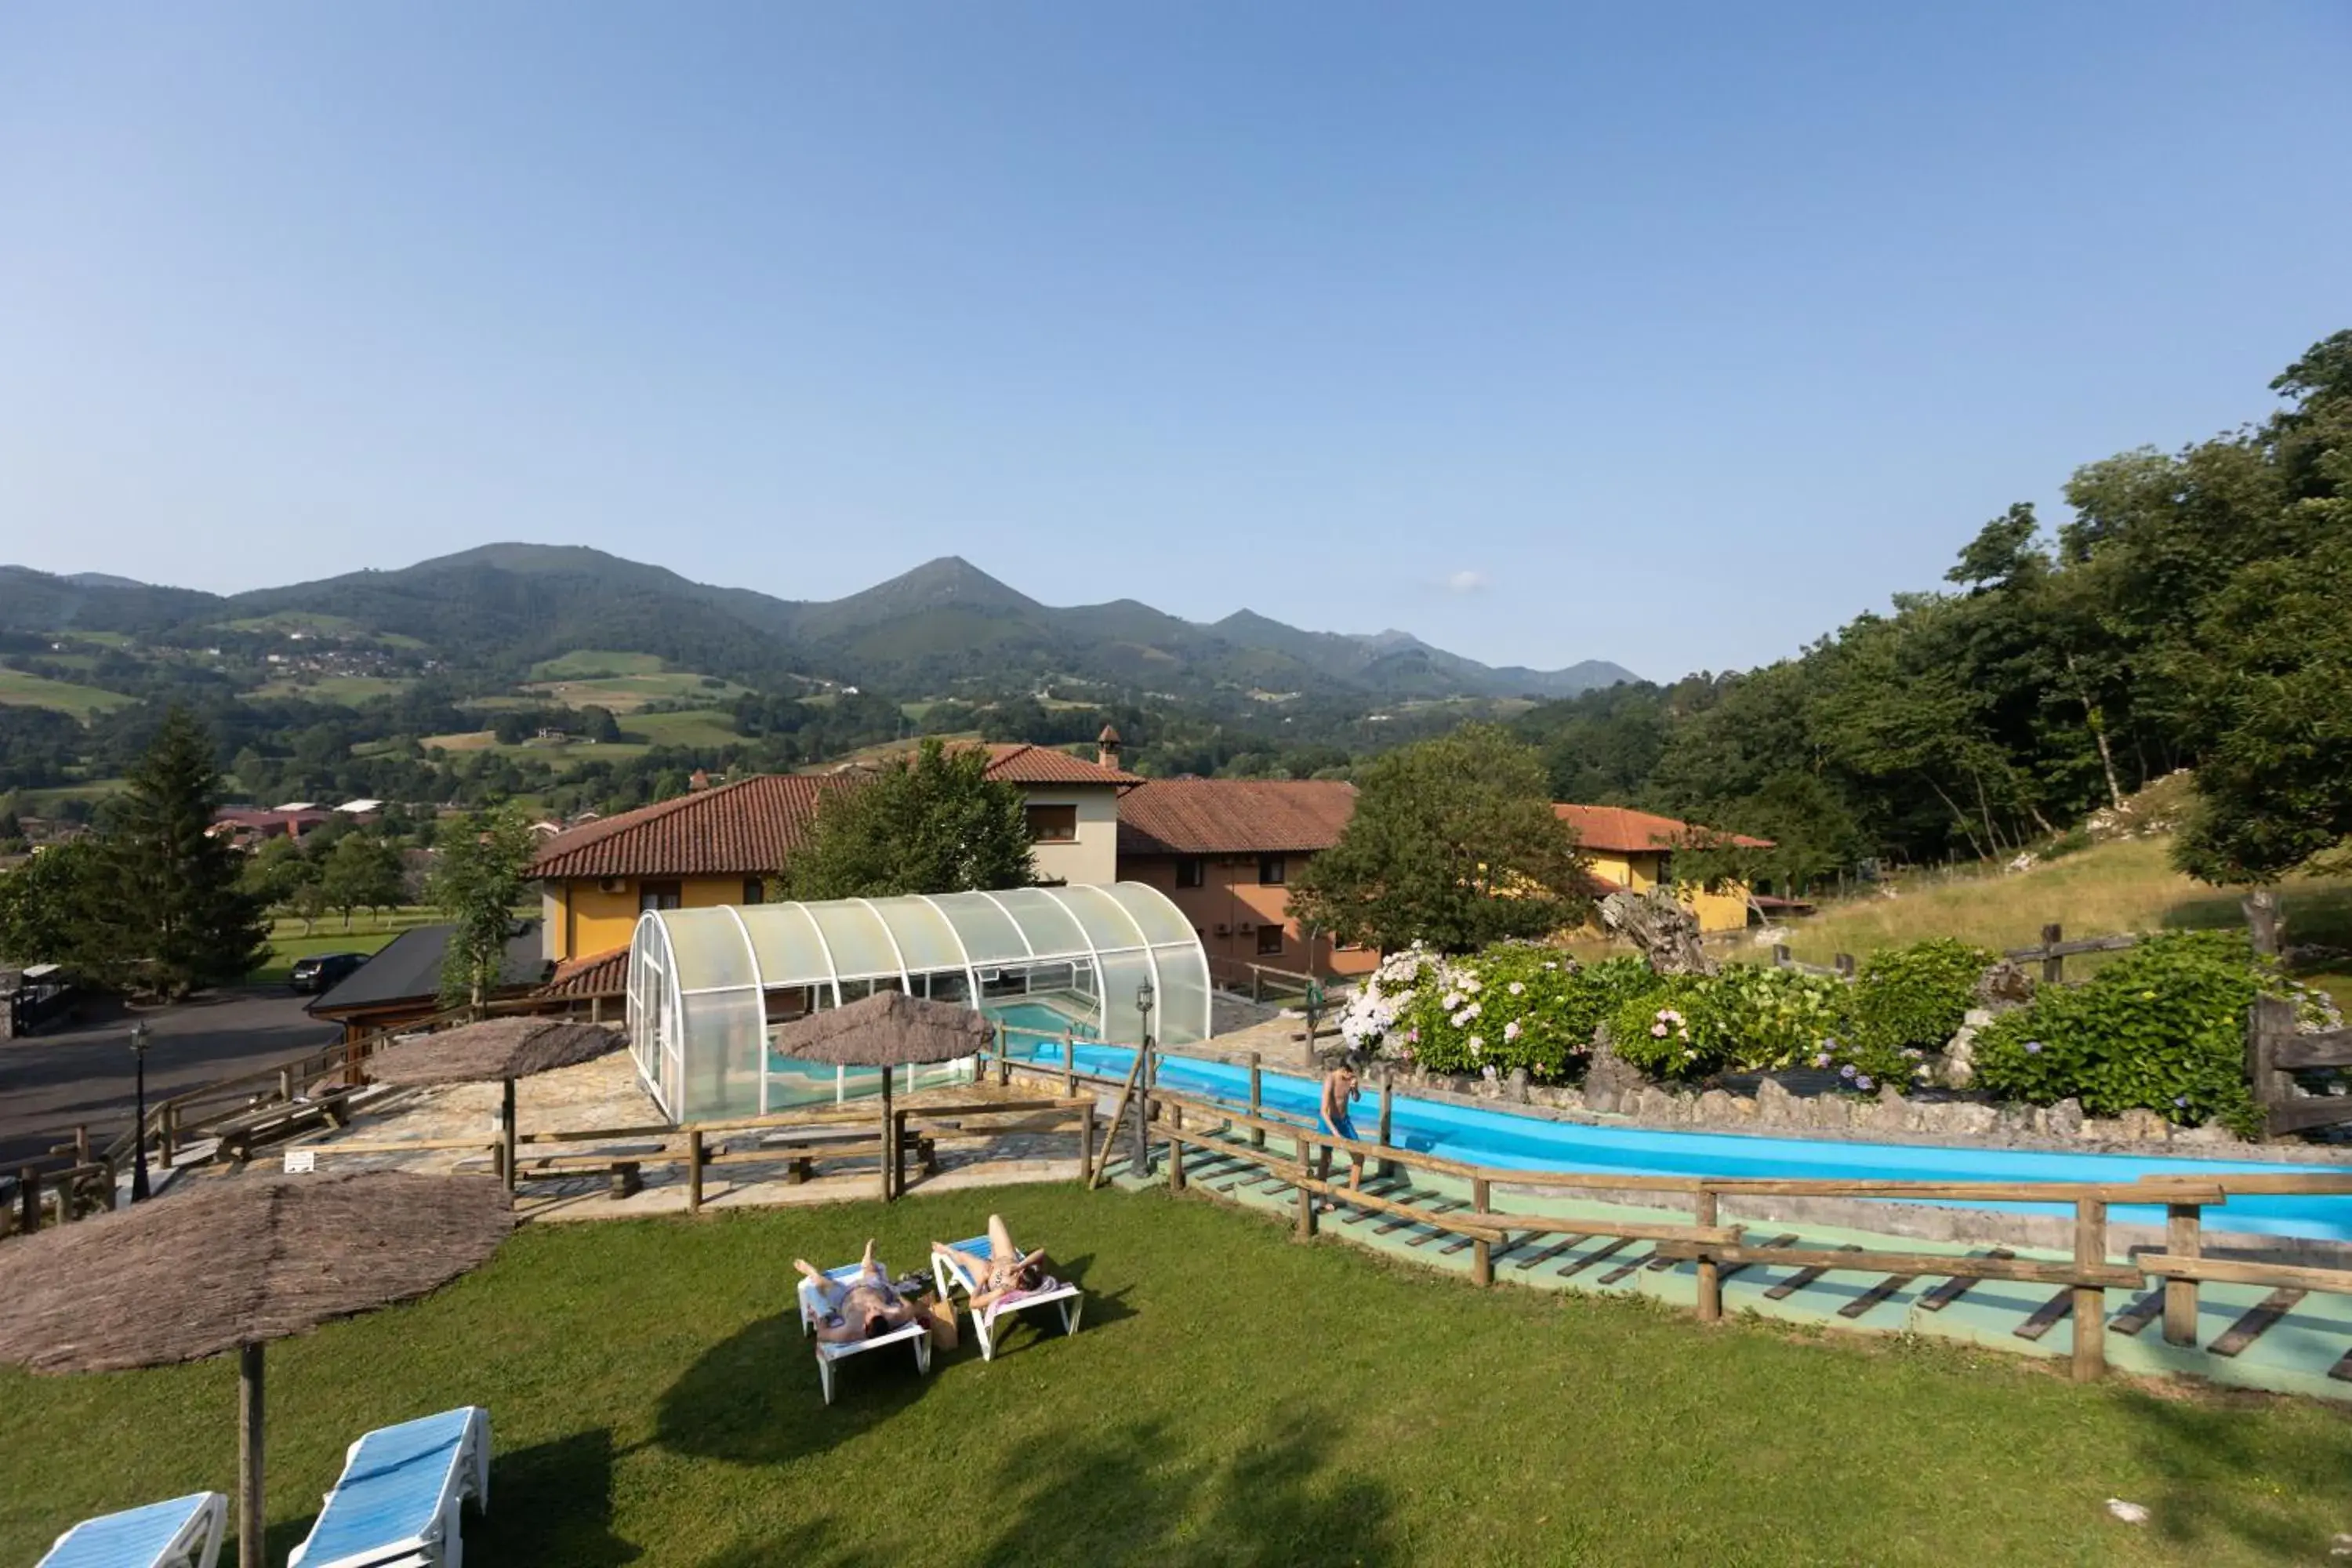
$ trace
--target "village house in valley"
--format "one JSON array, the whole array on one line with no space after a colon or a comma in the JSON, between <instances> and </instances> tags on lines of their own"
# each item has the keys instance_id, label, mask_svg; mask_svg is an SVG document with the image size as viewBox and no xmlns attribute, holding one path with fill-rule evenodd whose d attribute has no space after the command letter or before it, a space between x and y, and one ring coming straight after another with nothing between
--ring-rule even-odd
<instances>
[{"instance_id":1,"label":"village house in valley","mask_svg":"<svg viewBox=\"0 0 2352 1568\"><path fill-rule=\"evenodd\" d=\"M1289 885L1313 855L1334 845L1354 812L1355 786L1344 782L1187 779L1154 780L1129 791L1119 803L1119 876L1165 891L1197 931L1216 979L1237 979L1253 964L1300 973L1354 974L1372 970L1380 956L1370 949L1335 947L1328 935L1316 935L1312 950L1289 910Z\"/></svg>"}]
</instances>

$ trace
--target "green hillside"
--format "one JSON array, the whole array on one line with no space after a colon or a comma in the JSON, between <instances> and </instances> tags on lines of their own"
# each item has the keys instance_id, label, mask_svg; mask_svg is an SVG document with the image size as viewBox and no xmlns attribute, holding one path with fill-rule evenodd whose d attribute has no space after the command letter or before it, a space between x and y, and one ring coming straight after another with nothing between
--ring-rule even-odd
<instances>
[{"instance_id":1,"label":"green hillside","mask_svg":"<svg viewBox=\"0 0 2352 1568\"><path fill-rule=\"evenodd\" d=\"M121 707L134 701L132 698L112 691L49 679L0 666L0 705L47 708L79 717Z\"/></svg>"}]
</instances>

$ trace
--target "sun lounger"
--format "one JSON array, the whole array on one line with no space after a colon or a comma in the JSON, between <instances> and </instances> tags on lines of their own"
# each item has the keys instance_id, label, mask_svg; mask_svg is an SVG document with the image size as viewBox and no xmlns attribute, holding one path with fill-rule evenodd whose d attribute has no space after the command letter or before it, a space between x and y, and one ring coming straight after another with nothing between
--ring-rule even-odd
<instances>
[{"instance_id":1,"label":"sun lounger","mask_svg":"<svg viewBox=\"0 0 2352 1568\"><path fill-rule=\"evenodd\" d=\"M205 1491L85 1521L62 1534L35 1568L215 1568L226 1519L226 1498L221 1493Z\"/></svg>"},{"instance_id":2,"label":"sun lounger","mask_svg":"<svg viewBox=\"0 0 2352 1568\"><path fill-rule=\"evenodd\" d=\"M992 1360L997 1320L1004 1316L1047 1304L1057 1305L1066 1334L1075 1334L1083 1310L1083 1296L1077 1285L1060 1281L1038 1291L1014 1292L973 1313L974 1329L985 1360ZM952 1301L951 1289L960 1289L969 1298L976 1294L980 1283L970 1278L961 1265L936 1252L932 1256L933 1272L942 1301ZM951 1244L954 1251L984 1258L992 1256L991 1238L983 1236Z\"/></svg>"},{"instance_id":3,"label":"sun lounger","mask_svg":"<svg viewBox=\"0 0 2352 1568\"><path fill-rule=\"evenodd\" d=\"M462 1568L459 1506L468 1497L486 1510L490 1448L488 1414L470 1405L372 1431L350 1446L341 1475L328 1494L310 1535L289 1558L289 1568Z\"/></svg>"},{"instance_id":4,"label":"sun lounger","mask_svg":"<svg viewBox=\"0 0 2352 1568\"><path fill-rule=\"evenodd\" d=\"M915 1321L882 1335L856 1341L833 1342L817 1341L814 1352L825 1404L833 1403L835 1388L834 1364L849 1356L898 1343L911 1342L919 1373L928 1374L931 1361L931 1346L928 1327L919 1315ZM825 1308L814 1282L803 1278L798 1289L799 1311L804 1337L812 1334ZM827 1279L845 1285L854 1282L862 1271L863 1264L850 1264L824 1271Z\"/></svg>"}]
</instances>

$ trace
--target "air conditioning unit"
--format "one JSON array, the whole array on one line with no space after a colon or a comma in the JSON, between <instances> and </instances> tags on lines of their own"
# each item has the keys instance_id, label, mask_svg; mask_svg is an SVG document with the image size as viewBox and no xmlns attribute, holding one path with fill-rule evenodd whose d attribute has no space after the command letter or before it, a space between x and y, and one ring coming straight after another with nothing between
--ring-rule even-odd
<instances>
[{"instance_id":1,"label":"air conditioning unit","mask_svg":"<svg viewBox=\"0 0 2352 1568\"><path fill-rule=\"evenodd\" d=\"M600 892L608 895L618 895L625 891L626 884L625 879L608 878L600 880L597 885Z\"/></svg>"},{"instance_id":2,"label":"air conditioning unit","mask_svg":"<svg viewBox=\"0 0 2352 1568\"><path fill-rule=\"evenodd\" d=\"M1252 922L1244 921L1239 923L1236 929L1239 934L1245 935L1253 933L1256 928Z\"/></svg>"},{"instance_id":3,"label":"air conditioning unit","mask_svg":"<svg viewBox=\"0 0 2352 1568\"><path fill-rule=\"evenodd\" d=\"M1219 937L1225 937L1231 934L1231 930L1228 924L1220 923L1215 926L1215 934Z\"/></svg>"}]
</instances>

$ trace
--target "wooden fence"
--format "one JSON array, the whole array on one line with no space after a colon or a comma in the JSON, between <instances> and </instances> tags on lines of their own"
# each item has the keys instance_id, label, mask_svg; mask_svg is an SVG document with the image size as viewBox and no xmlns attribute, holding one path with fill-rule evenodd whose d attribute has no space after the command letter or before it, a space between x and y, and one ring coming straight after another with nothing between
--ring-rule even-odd
<instances>
[{"instance_id":1,"label":"wooden fence","mask_svg":"<svg viewBox=\"0 0 2352 1568\"><path fill-rule=\"evenodd\" d=\"M1602 1239L1591 1264L1647 1241L1650 1253L1617 1262L1604 1283L1641 1268L1694 1265L1697 1318L1720 1320L1725 1278L1758 1264L1796 1268L1802 1283L1833 1271L1870 1272L1883 1277L1860 1300L1872 1306L1920 1279L1942 1279L1920 1302L1929 1311L1947 1308L1976 1282L1995 1279L2055 1287L2059 1292L2028 1324L2035 1337L2068 1316L2076 1323L2071 1366L2078 1381L2105 1375L2105 1289L2150 1288L2114 1320L2116 1331L2134 1335L2159 1318L2168 1343L2195 1344L2200 1281L2270 1286L2273 1294L2215 1342L2216 1353L2236 1354L2310 1290L2352 1295L2352 1270L2202 1256L2203 1213L2238 1195L2352 1195L2352 1174L2203 1173L2107 1184L1715 1178L1528 1171L1480 1166L1402 1147L1391 1141L1391 1096L1385 1085L1375 1141L1342 1140L1264 1107L1255 1069L1249 1105L1235 1105L1138 1083L1141 1061L1124 1082L1077 1075L1098 1089L1118 1088L1146 1140L1163 1145L1166 1179L1172 1192L1188 1189L1188 1152L1259 1167L1258 1184L1296 1193L1295 1234L1303 1242L1318 1232L1318 1199L1389 1219L1382 1231L1414 1227L1454 1237L1446 1251L1468 1247L1473 1281L1491 1286L1497 1258L1534 1247L1523 1268L1557 1257L1585 1239ZM1815 1250L1749 1240L1743 1226L1720 1222L1721 1202L1744 1195L2072 1205L2074 1214L2073 1257L2061 1259L2020 1259L2001 1247L1968 1255L1866 1249ZM1511 1210L1499 1201L1505 1191L1601 1194L1603 1203L1637 1192L1654 1207L1690 1206L1688 1222L1579 1215L1572 1219ZM1325 1149L1383 1172L1403 1170L1466 1183L1468 1200L1445 1199L1409 1179L1385 1192L1354 1192L1314 1173ZM2168 1215L2165 1247L2119 1259L2108 1256L2108 1209L2117 1204L2161 1206ZM1009 1061L1005 1069L1069 1079L1067 1071ZM2330 1374L2352 1382L2352 1352Z\"/></svg>"},{"instance_id":2,"label":"wooden fence","mask_svg":"<svg viewBox=\"0 0 2352 1568\"><path fill-rule=\"evenodd\" d=\"M2296 1096L2293 1091L2293 1071L2352 1067L2352 1027L2309 1034L2298 1033L2295 1005L2286 998L2261 997L2253 1005L2247 1036L2246 1069L2266 1135L2274 1138L2352 1122L2352 1095Z\"/></svg>"},{"instance_id":3,"label":"wooden fence","mask_svg":"<svg viewBox=\"0 0 2352 1568\"><path fill-rule=\"evenodd\" d=\"M2048 984L2066 984L2065 962L2068 957L2130 949L2142 940L2137 933L2122 933L2086 939L2066 940L2062 923L2050 921L2042 928L2042 942L2032 946L2006 950L2002 956L2017 963L2040 965L2040 982ZM1787 943L1772 947L1773 965L1803 973L1853 980L1858 968L1852 953L1836 953L1831 965L1822 965L1795 961Z\"/></svg>"}]
</instances>

